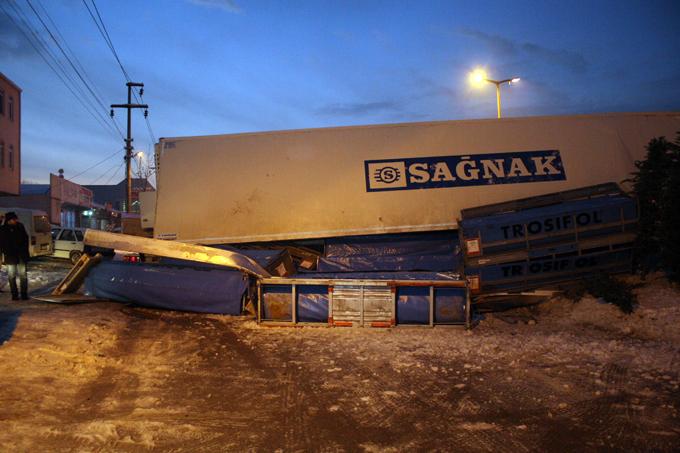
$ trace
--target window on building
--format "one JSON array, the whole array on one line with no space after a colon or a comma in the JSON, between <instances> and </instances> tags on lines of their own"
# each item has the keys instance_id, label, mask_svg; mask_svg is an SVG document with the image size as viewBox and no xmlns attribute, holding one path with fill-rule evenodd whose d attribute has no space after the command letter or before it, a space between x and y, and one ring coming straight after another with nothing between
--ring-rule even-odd
<instances>
[{"instance_id":1,"label":"window on building","mask_svg":"<svg viewBox=\"0 0 680 453\"><path fill-rule=\"evenodd\" d=\"M4 142L0 142L0 168L4 168L5 166L5 157Z\"/></svg>"},{"instance_id":2,"label":"window on building","mask_svg":"<svg viewBox=\"0 0 680 453\"><path fill-rule=\"evenodd\" d=\"M0 115L3 114L4 114L4 92L1 88L0 90Z\"/></svg>"},{"instance_id":3,"label":"window on building","mask_svg":"<svg viewBox=\"0 0 680 453\"><path fill-rule=\"evenodd\" d=\"M8 102L8 113L9 119L13 121L14 119L14 102L13 97L10 96Z\"/></svg>"},{"instance_id":4,"label":"window on building","mask_svg":"<svg viewBox=\"0 0 680 453\"><path fill-rule=\"evenodd\" d=\"M14 168L14 152L13 145L9 145L8 164L9 167L12 171Z\"/></svg>"}]
</instances>

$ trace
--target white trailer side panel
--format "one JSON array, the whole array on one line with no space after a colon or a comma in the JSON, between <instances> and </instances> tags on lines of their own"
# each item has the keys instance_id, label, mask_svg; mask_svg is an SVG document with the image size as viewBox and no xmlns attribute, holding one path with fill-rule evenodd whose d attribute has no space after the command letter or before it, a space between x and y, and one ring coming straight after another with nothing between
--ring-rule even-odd
<instances>
[{"instance_id":1,"label":"white trailer side panel","mask_svg":"<svg viewBox=\"0 0 680 453\"><path fill-rule=\"evenodd\" d=\"M149 229L154 227L155 221L156 193L156 191L147 191L139 193L140 210L141 220L141 225L143 229Z\"/></svg>"},{"instance_id":2,"label":"white trailer side panel","mask_svg":"<svg viewBox=\"0 0 680 453\"><path fill-rule=\"evenodd\" d=\"M634 161L644 158L646 145L652 137L665 136L672 141L680 129L680 113L618 114L453 121L319 129L162 139L158 145L159 163L155 237L210 244L450 229L455 228L461 209L608 182L623 182L634 169ZM554 178L555 162L546 157L532 157L531 151L557 150L562 164ZM438 160L447 156L459 163L468 156L477 163L439 169ZM373 160L387 160L392 172L379 177ZM525 164L533 159L545 159L529 169L516 166L513 156L523 156ZM425 178L453 185L448 187L432 188L415 184ZM504 169L485 166L499 157L506 163ZM412 163L422 158L432 158L420 166L415 168Z\"/></svg>"}]
</instances>

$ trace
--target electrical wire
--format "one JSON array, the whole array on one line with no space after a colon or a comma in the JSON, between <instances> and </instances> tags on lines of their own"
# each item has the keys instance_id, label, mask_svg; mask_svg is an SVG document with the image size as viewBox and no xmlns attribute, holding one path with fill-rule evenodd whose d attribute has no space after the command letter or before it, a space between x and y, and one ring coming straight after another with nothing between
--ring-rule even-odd
<instances>
[{"instance_id":1,"label":"electrical wire","mask_svg":"<svg viewBox=\"0 0 680 453\"><path fill-rule=\"evenodd\" d=\"M70 53L76 64L82 72L84 76L93 88L93 89L101 99L103 97L95 84L94 84L84 68L71 48L68 42L61 33L57 25L52 18L47 10L43 5L40 0L34 0L40 8L47 18L48 22L52 25L57 35L61 40L64 44L66 48ZM111 121L116 122L115 118Z\"/></svg>"},{"instance_id":2,"label":"electrical wire","mask_svg":"<svg viewBox=\"0 0 680 453\"><path fill-rule=\"evenodd\" d=\"M100 165L110 159L114 157L119 153L125 149L123 149L122 148L117 150L102 160L82 171L74 176L70 178L72 180Z\"/></svg>"},{"instance_id":3,"label":"electrical wire","mask_svg":"<svg viewBox=\"0 0 680 453\"><path fill-rule=\"evenodd\" d=\"M9 3L17 15L17 19L21 21L24 29L7 10L3 9L5 13L24 36L34 49L65 85L91 115L108 129L115 133L113 129L107 122L102 120L102 116L96 116L98 112L91 102L69 75L61 63L50 50L48 45L42 39L32 27L29 20L16 4ZM27 34L24 28L27 29L33 36L35 43ZM52 65L48 60L45 54L52 60ZM54 67L61 69L62 75ZM74 92L74 89L80 93L80 96ZM66 80L71 81L71 85L67 84ZM84 102L89 102L88 106ZM42 48L42 52L38 47Z\"/></svg>"},{"instance_id":4,"label":"electrical wire","mask_svg":"<svg viewBox=\"0 0 680 453\"><path fill-rule=\"evenodd\" d=\"M100 98L94 92L91 86L85 80L82 74L76 67L71 58L70 58L52 32L33 5L31 0L26 0L27 3L56 45L68 62L80 80L91 95L101 107L104 111L108 110ZM120 135L124 140L124 137L117 123L113 122Z\"/></svg>"},{"instance_id":5,"label":"electrical wire","mask_svg":"<svg viewBox=\"0 0 680 453\"><path fill-rule=\"evenodd\" d=\"M93 102L93 100L87 95L76 81L71 76L66 68L58 58L54 54L51 50L49 44L43 40L31 24L31 22L15 1L14 3L9 3L14 10L18 17L22 22L25 28L29 30L38 44L51 59L56 67L61 70L64 78L70 82L72 87L80 94L80 100L85 102L89 105L89 109L96 115L100 122L102 122L116 135L116 130L107 120L107 119ZM120 137L120 130L118 134Z\"/></svg>"},{"instance_id":6,"label":"electrical wire","mask_svg":"<svg viewBox=\"0 0 680 453\"><path fill-rule=\"evenodd\" d=\"M116 174L118 173L125 163L124 163L120 165L109 178L104 185L108 185Z\"/></svg>"},{"instance_id":7,"label":"electrical wire","mask_svg":"<svg viewBox=\"0 0 680 453\"><path fill-rule=\"evenodd\" d=\"M16 18L7 10L2 2L0 2L0 8L15 26L24 36L28 42L45 63L89 114L105 129L115 135L116 132L110 124L103 120L101 116L97 116L98 111L91 104L89 105L85 102L89 101L77 84L73 81L60 63L41 39L25 19L25 15L12 3L7 3L15 10ZM63 75L56 69L57 68L61 69ZM33 39L28 33L32 33ZM52 63L48 58L52 58ZM71 86L67 81L71 81ZM75 91L80 91L80 96L77 92Z\"/></svg>"},{"instance_id":8,"label":"electrical wire","mask_svg":"<svg viewBox=\"0 0 680 453\"><path fill-rule=\"evenodd\" d=\"M122 166L126 162L123 162L123 164L117 164L109 168L103 173L98 177L92 181L89 185L93 185L101 179L106 176L109 175L112 170L122 167Z\"/></svg>"},{"instance_id":9,"label":"electrical wire","mask_svg":"<svg viewBox=\"0 0 680 453\"><path fill-rule=\"evenodd\" d=\"M94 14L87 3L86 0L82 0L83 3L107 45L111 51L123 73L127 81L130 81L130 78L121 61L117 53L106 28L104 23L98 10L93 0L92 1L93 6L99 19L99 21L95 18Z\"/></svg>"},{"instance_id":10,"label":"electrical wire","mask_svg":"<svg viewBox=\"0 0 680 453\"><path fill-rule=\"evenodd\" d=\"M82 1L91 17L116 60L127 82L131 82L131 79L127 71L121 61L109 34L105 24L96 4L95 0L90 0L97 17L96 19L86 0L82 0ZM156 143L155 135L152 130L148 116L145 115L145 121L152 143ZM136 87L132 91L137 103L143 104L143 97L141 93L137 94Z\"/></svg>"},{"instance_id":11,"label":"electrical wire","mask_svg":"<svg viewBox=\"0 0 680 453\"><path fill-rule=\"evenodd\" d=\"M150 137L152 141L152 144L155 144L156 142L155 134L154 134L149 121L148 116L145 116L145 120ZM140 103L144 103L143 98L143 97L140 93L140 98L142 98L142 102Z\"/></svg>"}]
</instances>

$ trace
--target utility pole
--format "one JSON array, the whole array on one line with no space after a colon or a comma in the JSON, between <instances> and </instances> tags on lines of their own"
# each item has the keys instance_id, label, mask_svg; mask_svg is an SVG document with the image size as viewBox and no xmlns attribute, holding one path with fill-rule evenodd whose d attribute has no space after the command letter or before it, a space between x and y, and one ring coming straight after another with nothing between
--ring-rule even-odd
<instances>
[{"instance_id":1,"label":"utility pole","mask_svg":"<svg viewBox=\"0 0 680 453\"><path fill-rule=\"evenodd\" d=\"M143 83L129 82L126 84L128 89L127 104L112 104L110 113L112 118L114 115L114 108L123 108L127 109L127 137L125 140L125 144L126 154L124 158L126 165L126 210L129 214L132 202L132 179L131 170L132 150L133 150L131 134L131 111L135 108L145 108L144 117L148 116L148 105L144 104L132 104L132 91L133 87L140 87L140 97L143 93Z\"/></svg>"}]
</instances>

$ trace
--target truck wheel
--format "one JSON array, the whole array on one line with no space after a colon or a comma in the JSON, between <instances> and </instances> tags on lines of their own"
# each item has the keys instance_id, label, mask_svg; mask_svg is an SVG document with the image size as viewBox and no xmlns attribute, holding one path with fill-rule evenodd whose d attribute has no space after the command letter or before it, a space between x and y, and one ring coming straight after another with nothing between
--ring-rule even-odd
<instances>
[{"instance_id":1,"label":"truck wheel","mask_svg":"<svg viewBox=\"0 0 680 453\"><path fill-rule=\"evenodd\" d=\"M82 252L75 250L73 251L71 251L69 257L70 257L70 261L74 264L79 260L82 255Z\"/></svg>"}]
</instances>

